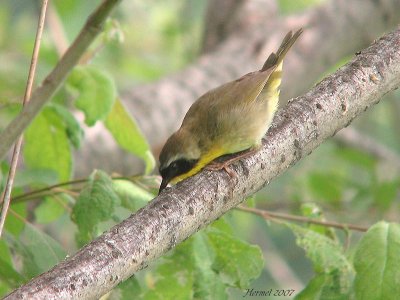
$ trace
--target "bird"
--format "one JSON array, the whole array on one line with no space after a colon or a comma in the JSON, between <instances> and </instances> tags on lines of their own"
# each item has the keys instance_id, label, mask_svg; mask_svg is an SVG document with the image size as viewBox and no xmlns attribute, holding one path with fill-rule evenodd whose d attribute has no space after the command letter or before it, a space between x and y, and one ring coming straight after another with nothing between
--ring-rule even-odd
<instances>
[{"instance_id":1,"label":"bird","mask_svg":"<svg viewBox=\"0 0 400 300\"><path fill-rule=\"evenodd\" d=\"M287 33L277 51L270 54L260 70L249 73L236 80L224 84L207 92L195 101L188 110L179 129L168 138L159 155L159 172L162 178L159 190L159 194L171 183L175 184L194 175L206 167L210 170L219 170L223 168L229 172L228 165L259 149L261 145L263 137L268 130L278 106L281 80L283 59L304 30L300 29L294 33L291 31ZM245 153L222 163L216 163L215 159L225 155L244 152Z\"/></svg>"}]
</instances>

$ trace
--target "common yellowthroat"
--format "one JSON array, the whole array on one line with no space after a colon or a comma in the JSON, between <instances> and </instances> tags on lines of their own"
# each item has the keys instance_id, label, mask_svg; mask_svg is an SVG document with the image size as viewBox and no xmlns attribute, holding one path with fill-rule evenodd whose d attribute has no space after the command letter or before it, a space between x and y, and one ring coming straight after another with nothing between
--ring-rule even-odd
<instances>
[{"instance_id":1,"label":"common yellowthroat","mask_svg":"<svg viewBox=\"0 0 400 300\"><path fill-rule=\"evenodd\" d=\"M159 193L170 183L176 183L197 173L215 159L223 155L235 153L250 149L257 149L261 144L262 138L269 128L278 105L279 95L279 88L282 76L282 63L285 56L288 51L302 33L302 28L293 34L291 30L284 38L276 53L271 53L260 70L245 75L235 81L229 82L207 92L194 102L184 117L181 127L169 137L162 150L159 157L160 163L159 171L162 177Z\"/></svg>"}]
</instances>

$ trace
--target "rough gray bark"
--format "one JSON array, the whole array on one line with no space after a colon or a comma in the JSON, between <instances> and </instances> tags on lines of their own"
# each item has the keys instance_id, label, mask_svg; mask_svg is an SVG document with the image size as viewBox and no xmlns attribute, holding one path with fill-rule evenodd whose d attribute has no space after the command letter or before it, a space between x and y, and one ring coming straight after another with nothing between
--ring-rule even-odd
<instances>
[{"instance_id":1,"label":"rough gray bark","mask_svg":"<svg viewBox=\"0 0 400 300\"><path fill-rule=\"evenodd\" d=\"M275 19L271 22L270 18L259 19L243 31L239 31L233 34L213 52L202 56L193 64L181 72L151 84L134 87L123 95L124 103L135 118L152 146L156 149L163 143L170 134L178 128L186 111L195 99L208 90L228 81L239 77L248 72L259 69L270 52L274 51L285 34L290 30L305 27L305 33L285 60L281 99L281 104L291 97L297 96L310 88L327 69L345 57L353 54L368 45L373 39L394 28L400 21L400 0L383 0L379 1L369 0L329 0L320 6L307 11L301 15ZM96 128L87 130L86 138L82 147L76 155L76 173L79 177L88 175L95 167L128 175L139 171L138 160L120 149L102 125L98 124Z\"/></svg>"},{"instance_id":2,"label":"rough gray bark","mask_svg":"<svg viewBox=\"0 0 400 300\"><path fill-rule=\"evenodd\" d=\"M325 79L303 96L295 99L288 104L285 109L279 112L265 138L261 150L252 156L236 163L231 167L237 172L237 178L232 178L224 171L215 172L203 171L196 175L167 190L133 215L81 249L73 256L11 293L6 299L52 299L57 298L96 299L136 272L144 268L153 260L159 257L179 243L229 210L260 189L303 157L307 156L326 139L333 135L372 105L378 103L384 95L400 86L400 27L388 34L374 43L337 72Z\"/></svg>"}]
</instances>

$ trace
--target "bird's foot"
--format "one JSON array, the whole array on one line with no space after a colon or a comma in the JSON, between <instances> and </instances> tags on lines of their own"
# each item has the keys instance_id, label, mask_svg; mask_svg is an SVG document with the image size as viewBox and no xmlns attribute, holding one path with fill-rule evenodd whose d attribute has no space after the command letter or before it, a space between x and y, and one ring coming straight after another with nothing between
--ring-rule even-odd
<instances>
[{"instance_id":1,"label":"bird's foot","mask_svg":"<svg viewBox=\"0 0 400 300\"><path fill-rule=\"evenodd\" d=\"M232 179L237 177L236 172L229 167L229 165L233 162L231 162L228 160L224 162L216 162L214 161L209 164L205 167L206 170L213 171L218 171L224 169Z\"/></svg>"},{"instance_id":2,"label":"bird's foot","mask_svg":"<svg viewBox=\"0 0 400 300\"><path fill-rule=\"evenodd\" d=\"M205 169L212 171L218 171L224 169L228 174L231 178L236 178L237 176L236 172L229 167L233 163L242 159L250 156L257 152L260 149L257 147L258 148L253 148L240 153L240 154L236 155L233 157L224 161L220 162L213 161L206 166Z\"/></svg>"}]
</instances>

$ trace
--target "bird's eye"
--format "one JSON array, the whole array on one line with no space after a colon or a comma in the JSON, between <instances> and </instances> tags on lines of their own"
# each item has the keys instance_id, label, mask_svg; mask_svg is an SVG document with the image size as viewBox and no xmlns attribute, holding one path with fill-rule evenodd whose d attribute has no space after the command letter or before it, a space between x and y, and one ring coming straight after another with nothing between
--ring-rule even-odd
<instances>
[{"instance_id":1,"label":"bird's eye","mask_svg":"<svg viewBox=\"0 0 400 300\"><path fill-rule=\"evenodd\" d=\"M169 168L174 169L174 170L178 168L178 166L177 162L172 162L169 167Z\"/></svg>"}]
</instances>

